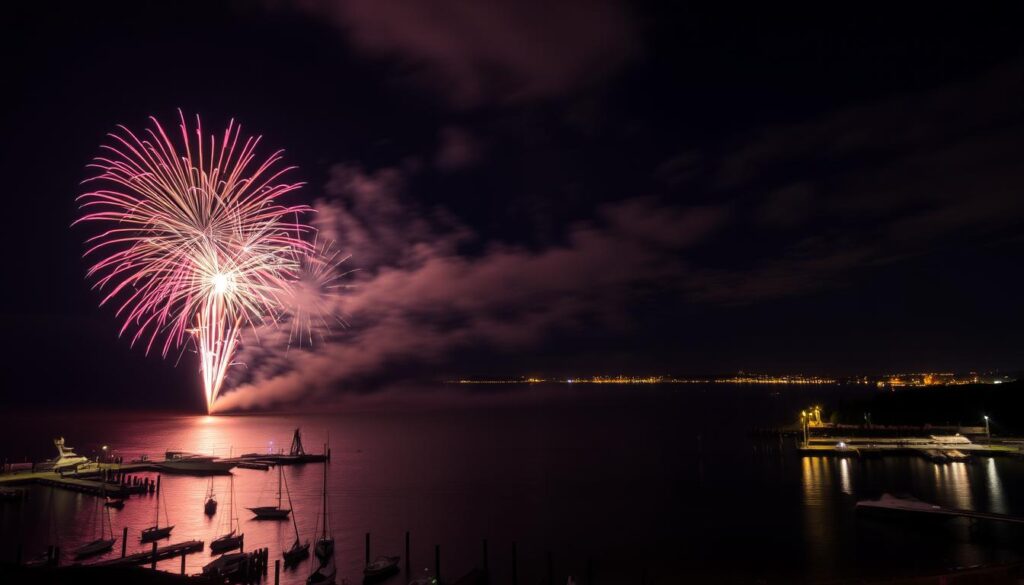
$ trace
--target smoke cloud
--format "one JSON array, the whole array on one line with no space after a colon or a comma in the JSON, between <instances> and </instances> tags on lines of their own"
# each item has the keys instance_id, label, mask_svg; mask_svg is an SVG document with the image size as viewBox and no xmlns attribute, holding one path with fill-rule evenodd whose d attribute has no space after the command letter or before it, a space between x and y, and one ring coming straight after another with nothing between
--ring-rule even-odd
<instances>
[{"instance_id":1,"label":"smoke cloud","mask_svg":"<svg viewBox=\"0 0 1024 585\"><path fill-rule=\"evenodd\" d=\"M650 283L663 288L681 280L685 272L679 252L702 238L723 221L722 208L666 206L651 198L632 198L598 208L592 220L568 226L564 243L538 250L497 242L487 242L443 209L423 210L403 200L407 177L403 169L389 168L370 173L356 166L336 165L314 221L322 236L351 258L347 270L355 269L334 308L351 326L322 332L322 341L309 348L291 345L288 327L268 327L252 332L238 358L246 366L233 369L235 389L224 394L215 407L219 411L254 408L326 397L342 392L358 381L381 378L391 366L425 365L442 362L462 348L485 346L500 351L513 351L538 341L554 331L570 329L586 322L588 327L617 327L622 321L622 308Z\"/></svg>"}]
</instances>

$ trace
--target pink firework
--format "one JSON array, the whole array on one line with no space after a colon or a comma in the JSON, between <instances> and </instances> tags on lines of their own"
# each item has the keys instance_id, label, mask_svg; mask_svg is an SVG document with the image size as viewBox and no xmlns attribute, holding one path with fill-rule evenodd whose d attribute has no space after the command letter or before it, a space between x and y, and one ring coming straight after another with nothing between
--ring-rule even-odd
<instances>
[{"instance_id":1,"label":"pink firework","mask_svg":"<svg viewBox=\"0 0 1024 585\"><path fill-rule=\"evenodd\" d=\"M157 345L165 357L170 350L194 339L198 351L208 411L216 400L238 344L241 328L278 319L285 298L311 246L300 237L311 229L296 220L309 207L281 205L279 198L303 185L285 181L282 176L294 167L280 167L281 150L259 160L254 152L261 138L242 136L240 126L232 120L221 136L204 136L198 116L192 131L179 111L179 136L168 135L155 117L142 135L120 126L90 166L97 174L84 182L95 189L78 197L83 214L76 222L93 222L103 226L103 231L87 240L86 257L96 258L87 274L104 293L101 304L113 303L122 322L121 335L130 332L132 345L142 340L148 352Z\"/></svg>"}]
</instances>

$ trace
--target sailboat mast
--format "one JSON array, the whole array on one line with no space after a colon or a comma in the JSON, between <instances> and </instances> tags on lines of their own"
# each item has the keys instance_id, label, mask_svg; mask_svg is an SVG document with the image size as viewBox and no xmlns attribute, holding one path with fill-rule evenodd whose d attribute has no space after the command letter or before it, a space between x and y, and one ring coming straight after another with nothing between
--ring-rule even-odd
<instances>
[{"instance_id":1,"label":"sailboat mast","mask_svg":"<svg viewBox=\"0 0 1024 585\"><path fill-rule=\"evenodd\" d=\"M156 510L155 527L159 527L159 520L160 498L160 491L158 488L156 491Z\"/></svg>"},{"instance_id":2,"label":"sailboat mast","mask_svg":"<svg viewBox=\"0 0 1024 585\"><path fill-rule=\"evenodd\" d=\"M279 509L281 508L282 498L282 479L283 475L282 466L278 463L279 475L278 501L277 508Z\"/></svg>"},{"instance_id":3,"label":"sailboat mast","mask_svg":"<svg viewBox=\"0 0 1024 585\"><path fill-rule=\"evenodd\" d=\"M323 520L322 535L325 540L327 536L327 492L326 494L327 486L327 464L325 460L323 467L324 467L323 480L323 496L322 494L323 501Z\"/></svg>"}]
</instances>

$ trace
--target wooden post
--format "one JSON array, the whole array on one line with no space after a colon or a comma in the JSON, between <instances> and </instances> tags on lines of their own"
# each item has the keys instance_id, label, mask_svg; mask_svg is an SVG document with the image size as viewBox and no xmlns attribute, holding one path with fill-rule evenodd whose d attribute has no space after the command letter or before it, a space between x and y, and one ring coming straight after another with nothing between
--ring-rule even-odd
<instances>
[{"instance_id":1,"label":"wooden post","mask_svg":"<svg viewBox=\"0 0 1024 585\"><path fill-rule=\"evenodd\" d=\"M275 559L274 583L274 585L279 585L280 581L280 573L281 559Z\"/></svg>"},{"instance_id":2,"label":"wooden post","mask_svg":"<svg viewBox=\"0 0 1024 585\"><path fill-rule=\"evenodd\" d=\"M435 544L435 579L439 584L441 581L441 565L440 546Z\"/></svg>"},{"instance_id":3,"label":"wooden post","mask_svg":"<svg viewBox=\"0 0 1024 585\"><path fill-rule=\"evenodd\" d=\"M152 545L152 552L151 567L154 571L156 569L157 561L157 542L153 540Z\"/></svg>"},{"instance_id":4,"label":"wooden post","mask_svg":"<svg viewBox=\"0 0 1024 585\"><path fill-rule=\"evenodd\" d=\"M517 564L517 545L514 541L512 544L512 581L513 585L518 585Z\"/></svg>"},{"instance_id":5,"label":"wooden post","mask_svg":"<svg viewBox=\"0 0 1024 585\"><path fill-rule=\"evenodd\" d=\"M240 536L239 547L239 552L244 552L244 534Z\"/></svg>"},{"instance_id":6,"label":"wooden post","mask_svg":"<svg viewBox=\"0 0 1024 585\"><path fill-rule=\"evenodd\" d=\"M409 574L410 568L410 532L406 530L405 535L405 570L407 579L411 577Z\"/></svg>"},{"instance_id":7,"label":"wooden post","mask_svg":"<svg viewBox=\"0 0 1024 585\"><path fill-rule=\"evenodd\" d=\"M156 493L160 494L159 493L160 491L161 479L162 475L157 475L156 482Z\"/></svg>"},{"instance_id":8,"label":"wooden post","mask_svg":"<svg viewBox=\"0 0 1024 585\"><path fill-rule=\"evenodd\" d=\"M370 564L370 533L366 531L365 536L365 564L368 565Z\"/></svg>"},{"instance_id":9,"label":"wooden post","mask_svg":"<svg viewBox=\"0 0 1024 585\"><path fill-rule=\"evenodd\" d=\"M121 558L125 558L126 554L128 528L127 526L123 527L122 538L121 554Z\"/></svg>"},{"instance_id":10,"label":"wooden post","mask_svg":"<svg viewBox=\"0 0 1024 585\"><path fill-rule=\"evenodd\" d=\"M180 569L181 575L185 575L186 565L186 553L183 548L183 550L181 556L181 565Z\"/></svg>"}]
</instances>

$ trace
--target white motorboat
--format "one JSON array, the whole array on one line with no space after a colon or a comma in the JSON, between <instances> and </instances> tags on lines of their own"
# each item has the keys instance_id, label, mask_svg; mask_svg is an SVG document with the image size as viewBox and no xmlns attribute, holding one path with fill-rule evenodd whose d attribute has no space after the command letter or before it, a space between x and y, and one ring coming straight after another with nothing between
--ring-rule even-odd
<instances>
[{"instance_id":1,"label":"white motorboat","mask_svg":"<svg viewBox=\"0 0 1024 585\"><path fill-rule=\"evenodd\" d=\"M156 463L161 470L176 473L201 474L228 474L232 468L236 466L236 462L223 460L210 456L173 451L168 451L166 460Z\"/></svg>"},{"instance_id":2,"label":"white motorboat","mask_svg":"<svg viewBox=\"0 0 1024 585\"><path fill-rule=\"evenodd\" d=\"M53 440L54 444L58 451L58 456L53 459L47 460L38 465L36 469L45 470L59 471L67 469L71 469L89 462L88 458L75 454L73 448L65 445L65 441L63 437L58 437Z\"/></svg>"}]
</instances>

